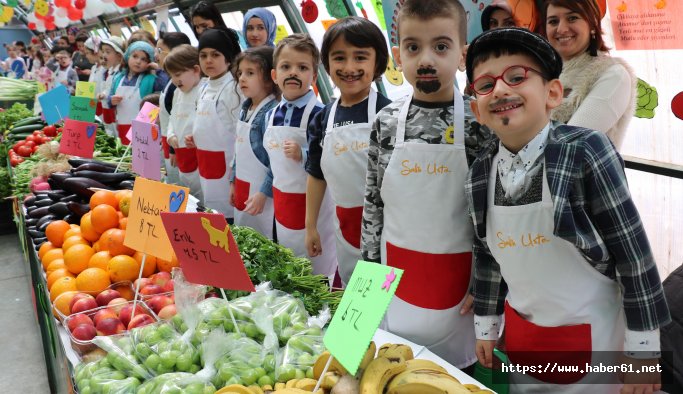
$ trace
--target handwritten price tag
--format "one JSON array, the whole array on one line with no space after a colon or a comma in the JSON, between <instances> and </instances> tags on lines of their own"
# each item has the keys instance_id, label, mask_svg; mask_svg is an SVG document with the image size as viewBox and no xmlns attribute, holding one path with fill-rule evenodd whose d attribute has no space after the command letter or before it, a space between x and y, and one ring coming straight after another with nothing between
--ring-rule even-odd
<instances>
[{"instance_id":1,"label":"handwritten price tag","mask_svg":"<svg viewBox=\"0 0 683 394\"><path fill-rule=\"evenodd\" d=\"M70 100L69 118L75 120L86 122L94 122L97 103L95 99L84 97L73 96Z\"/></svg>"},{"instance_id":2,"label":"handwritten price tag","mask_svg":"<svg viewBox=\"0 0 683 394\"><path fill-rule=\"evenodd\" d=\"M403 274L403 270L380 264L359 261L353 273L339 305L325 334L324 343L331 353L351 374L355 374L362 359L388 307Z\"/></svg>"},{"instance_id":3,"label":"handwritten price tag","mask_svg":"<svg viewBox=\"0 0 683 394\"><path fill-rule=\"evenodd\" d=\"M95 83L93 82L78 81L76 85L75 96L82 97L91 98L95 98Z\"/></svg>"},{"instance_id":4,"label":"handwritten price tag","mask_svg":"<svg viewBox=\"0 0 683 394\"><path fill-rule=\"evenodd\" d=\"M170 260L172 256L171 244L165 231L161 217L161 212L185 212L190 189L183 187L150 180L137 176L131 199L129 215L124 245L141 252L146 253L165 260Z\"/></svg>"},{"instance_id":5,"label":"handwritten price tag","mask_svg":"<svg viewBox=\"0 0 683 394\"><path fill-rule=\"evenodd\" d=\"M60 85L38 97L39 102L43 111L44 118L48 124L52 125L69 116L70 98L69 92L65 86L60 84Z\"/></svg>"},{"instance_id":6,"label":"handwritten price tag","mask_svg":"<svg viewBox=\"0 0 683 394\"><path fill-rule=\"evenodd\" d=\"M156 125L135 120L133 119L131 129L133 130L132 147L132 167L134 171L144 177L158 181L161 179L160 164L160 139L158 128Z\"/></svg>"},{"instance_id":7,"label":"handwritten price tag","mask_svg":"<svg viewBox=\"0 0 683 394\"><path fill-rule=\"evenodd\" d=\"M167 234L186 277L190 282L218 287L223 289L238 290L253 292L255 289L247 272L232 234L224 216L220 214L196 213L175 213L163 212L161 216Z\"/></svg>"},{"instance_id":8,"label":"handwritten price tag","mask_svg":"<svg viewBox=\"0 0 683 394\"><path fill-rule=\"evenodd\" d=\"M135 119L140 122L155 124L157 120L159 113L159 107L155 106L155 105L148 102L145 102L142 107ZM133 140L133 132L131 127L126 134L126 138L129 140Z\"/></svg>"},{"instance_id":9,"label":"handwritten price tag","mask_svg":"<svg viewBox=\"0 0 683 394\"><path fill-rule=\"evenodd\" d=\"M60 144L59 153L87 158L92 158L94 149L97 125L92 123L68 119L67 119L64 124L61 141Z\"/></svg>"}]
</instances>

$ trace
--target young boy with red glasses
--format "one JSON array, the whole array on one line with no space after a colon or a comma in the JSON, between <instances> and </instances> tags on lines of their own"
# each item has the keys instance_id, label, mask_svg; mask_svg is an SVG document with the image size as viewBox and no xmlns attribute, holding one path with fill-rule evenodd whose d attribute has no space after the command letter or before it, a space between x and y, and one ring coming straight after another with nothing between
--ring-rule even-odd
<instances>
[{"instance_id":1,"label":"young boy with red glasses","mask_svg":"<svg viewBox=\"0 0 683 394\"><path fill-rule=\"evenodd\" d=\"M544 366L542 370L527 369L527 374L511 374L511 392L594 393L616 393L621 388L614 373L590 373L585 365L632 365L624 376L622 393L649 393L661 387L659 373L638 373L641 366L657 366L660 350L659 329L671 320L648 240L628 188L622 159L608 138L601 132L550 122L550 111L562 102L563 88L558 78L562 69L561 58L545 39L524 29L504 28L485 32L470 43L466 61L468 79L477 99L471 107L480 123L489 127L497 136L485 147L471 167L466 186L469 208L475 224L474 312L478 360L491 368L492 351L499 334L502 313L505 317L505 346L511 363L524 366ZM576 373L558 373L556 366L576 365L580 367Z\"/></svg>"}]
</instances>

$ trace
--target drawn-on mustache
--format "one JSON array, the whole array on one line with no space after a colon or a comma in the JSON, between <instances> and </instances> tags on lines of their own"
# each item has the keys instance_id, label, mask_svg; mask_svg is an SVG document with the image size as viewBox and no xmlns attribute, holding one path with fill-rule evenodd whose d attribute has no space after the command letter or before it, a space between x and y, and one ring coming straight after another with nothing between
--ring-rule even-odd
<instances>
[{"instance_id":1,"label":"drawn-on mustache","mask_svg":"<svg viewBox=\"0 0 683 394\"><path fill-rule=\"evenodd\" d=\"M494 110L498 108L504 107L504 106L521 104L522 103L520 98L513 98L505 97L491 103L488 105L489 109Z\"/></svg>"},{"instance_id":2,"label":"drawn-on mustache","mask_svg":"<svg viewBox=\"0 0 683 394\"><path fill-rule=\"evenodd\" d=\"M289 77L284 80L284 84L286 84L290 81L292 81L296 82L299 86L300 88L302 85L302 81L296 77Z\"/></svg>"},{"instance_id":3,"label":"drawn-on mustache","mask_svg":"<svg viewBox=\"0 0 683 394\"><path fill-rule=\"evenodd\" d=\"M436 70L432 68L419 68L417 71L417 75L419 75L436 74Z\"/></svg>"}]
</instances>

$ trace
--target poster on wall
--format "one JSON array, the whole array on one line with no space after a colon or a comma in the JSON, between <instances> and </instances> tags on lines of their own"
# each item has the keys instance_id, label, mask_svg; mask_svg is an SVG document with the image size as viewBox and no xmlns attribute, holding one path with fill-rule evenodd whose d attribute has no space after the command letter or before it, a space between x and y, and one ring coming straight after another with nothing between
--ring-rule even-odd
<instances>
[{"instance_id":1,"label":"poster on wall","mask_svg":"<svg viewBox=\"0 0 683 394\"><path fill-rule=\"evenodd\" d=\"M156 24L158 30L157 37L159 37L161 33L164 33L168 31L169 17L169 7L163 7L159 9L157 9Z\"/></svg>"},{"instance_id":2,"label":"poster on wall","mask_svg":"<svg viewBox=\"0 0 683 394\"><path fill-rule=\"evenodd\" d=\"M683 25L675 19L683 14L683 2L667 0L608 0L609 9L614 37L615 46L617 50L642 50L665 49L683 49Z\"/></svg>"}]
</instances>

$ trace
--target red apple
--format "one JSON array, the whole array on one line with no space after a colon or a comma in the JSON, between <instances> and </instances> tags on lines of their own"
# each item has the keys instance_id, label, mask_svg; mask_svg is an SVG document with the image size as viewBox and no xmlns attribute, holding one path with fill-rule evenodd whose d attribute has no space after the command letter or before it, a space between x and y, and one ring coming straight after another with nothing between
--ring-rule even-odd
<instances>
[{"instance_id":1,"label":"red apple","mask_svg":"<svg viewBox=\"0 0 683 394\"><path fill-rule=\"evenodd\" d=\"M96 330L99 335L113 335L118 334L122 332L126 329L124 325L121 320L115 317L108 317L99 321L96 325Z\"/></svg>"},{"instance_id":2,"label":"red apple","mask_svg":"<svg viewBox=\"0 0 683 394\"><path fill-rule=\"evenodd\" d=\"M151 278L140 278L138 280L137 278L133 284L133 288L136 289L141 289L145 287L145 286L153 283ZM138 288L138 284L139 282L139 286Z\"/></svg>"},{"instance_id":3,"label":"red apple","mask_svg":"<svg viewBox=\"0 0 683 394\"><path fill-rule=\"evenodd\" d=\"M72 314L79 313L93 309L98 307L96 300L91 295L90 298L85 297L80 299L76 301L70 309Z\"/></svg>"},{"instance_id":4,"label":"red apple","mask_svg":"<svg viewBox=\"0 0 683 394\"><path fill-rule=\"evenodd\" d=\"M158 314L160 310L164 307L168 305L173 304L171 298L165 295L155 295L149 299L144 302L154 311L154 312Z\"/></svg>"},{"instance_id":5,"label":"red apple","mask_svg":"<svg viewBox=\"0 0 683 394\"><path fill-rule=\"evenodd\" d=\"M162 287L162 286L155 284L150 284L140 289L140 294L146 296L148 296L163 293L164 291Z\"/></svg>"},{"instance_id":6,"label":"red apple","mask_svg":"<svg viewBox=\"0 0 683 394\"><path fill-rule=\"evenodd\" d=\"M129 323L128 326L128 330L130 330L137 327L141 327L155 322L155 320L150 316L146 314L136 314L133 318Z\"/></svg>"},{"instance_id":7,"label":"red apple","mask_svg":"<svg viewBox=\"0 0 683 394\"><path fill-rule=\"evenodd\" d=\"M71 315L68 319L67 324L69 331L73 332L74 328L79 325L84 324L89 324L94 327L94 323L90 317L83 313L78 313L80 314Z\"/></svg>"},{"instance_id":8,"label":"red apple","mask_svg":"<svg viewBox=\"0 0 683 394\"><path fill-rule=\"evenodd\" d=\"M83 341L88 341L93 339L97 335L97 331L95 327L91 324L78 324L72 331L72 336L77 339Z\"/></svg>"},{"instance_id":9,"label":"red apple","mask_svg":"<svg viewBox=\"0 0 683 394\"><path fill-rule=\"evenodd\" d=\"M164 286L163 285L164 292L173 292L174 290L174 280L172 279L168 280Z\"/></svg>"},{"instance_id":10,"label":"red apple","mask_svg":"<svg viewBox=\"0 0 683 394\"><path fill-rule=\"evenodd\" d=\"M123 306L119 314L119 317L125 326L129 326L128 325L131 319L133 308L133 303L130 303ZM135 316L142 314L148 314L147 310L138 302L135 309Z\"/></svg>"},{"instance_id":11,"label":"red apple","mask_svg":"<svg viewBox=\"0 0 683 394\"><path fill-rule=\"evenodd\" d=\"M77 293L72 299L70 302L69 306L69 310L73 312L70 313L74 313L73 310L73 305L78 301L85 298L90 298L94 300L94 298L92 295L85 293Z\"/></svg>"},{"instance_id":12,"label":"red apple","mask_svg":"<svg viewBox=\"0 0 683 394\"><path fill-rule=\"evenodd\" d=\"M123 306L125 306L129 301L124 298L121 297L113 299L106 305L117 313L117 315L119 314Z\"/></svg>"},{"instance_id":13,"label":"red apple","mask_svg":"<svg viewBox=\"0 0 683 394\"><path fill-rule=\"evenodd\" d=\"M171 274L168 272L162 271L150 276L150 278L154 284L156 284L162 287L166 285L167 282L171 280Z\"/></svg>"},{"instance_id":14,"label":"red apple","mask_svg":"<svg viewBox=\"0 0 683 394\"><path fill-rule=\"evenodd\" d=\"M96 327L100 321L106 318L118 318L116 312L109 308L103 308L105 309L98 310L94 315L92 318Z\"/></svg>"},{"instance_id":15,"label":"red apple","mask_svg":"<svg viewBox=\"0 0 683 394\"><path fill-rule=\"evenodd\" d=\"M112 289L108 289L101 292L101 293L97 295L96 300L99 306L103 306L108 305L111 300L122 297L120 293L116 290Z\"/></svg>"},{"instance_id":16,"label":"red apple","mask_svg":"<svg viewBox=\"0 0 683 394\"><path fill-rule=\"evenodd\" d=\"M170 319L177 314L176 304L171 304L162 308L157 314L160 318L164 320L168 320Z\"/></svg>"}]
</instances>

